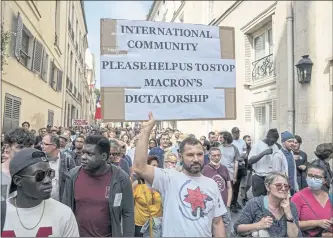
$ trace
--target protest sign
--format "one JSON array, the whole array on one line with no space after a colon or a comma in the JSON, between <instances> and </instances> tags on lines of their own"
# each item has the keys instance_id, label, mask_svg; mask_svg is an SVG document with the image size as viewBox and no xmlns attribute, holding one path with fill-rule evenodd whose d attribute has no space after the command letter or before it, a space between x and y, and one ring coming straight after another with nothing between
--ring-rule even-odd
<instances>
[{"instance_id":1,"label":"protest sign","mask_svg":"<svg viewBox=\"0 0 333 238\"><path fill-rule=\"evenodd\" d=\"M72 121L72 125L75 126L87 126L88 124L88 120L82 119L73 119Z\"/></svg>"},{"instance_id":2,"label":"protest sign","mask_svg":"<svg viewBox=\"0 0 333 238\"><path fill-rule=\"evenodd\" d=\"M128 56L119 56L101 55L100 71L101 79L101 87L130 87L153 88L212 88L216 87L235 88L236 84L235 79L236 75L235 70L235 59L229 59L195 58L189 58L173 59L169 57L160 58Z\"/></svg>"},{"instance_id":3,"label":"protest sign","mask_svg":"<svg viewBox=\"0 0 333 238\"><path fill-rule=\"evenodd\" d=\"M102 117L104 122L113 121L137 121L146 120L148 111L154 112L156 120L194 120L217 119L236 119L236 78L234 28L191 24L105 19L101 19L101 60L100 65L102 105L111 105L102 109ZM218 54L215 49L219 49ZM206 52L202 49L206 48Z\"/></svg>"}]
</instances>

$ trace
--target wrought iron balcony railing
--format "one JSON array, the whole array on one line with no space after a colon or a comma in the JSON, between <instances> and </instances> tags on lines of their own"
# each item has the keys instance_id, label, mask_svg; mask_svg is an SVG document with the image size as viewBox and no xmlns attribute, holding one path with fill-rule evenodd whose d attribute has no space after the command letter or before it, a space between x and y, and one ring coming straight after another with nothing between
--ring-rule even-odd
<instances>
[{"instance_id":1,"label":"wrought iron balcony railing","mask_svg":"<svg viewBox=\"0 0 333 238\"><path fill-rule=\"evenodd\" d=\"M267 77L273 76L275 73L275 65L273 59L273 54L268 55L260 59L253 62L252 64L253 68L252 73L252 78L253 82L263 79Z\"/></svg>"}]
</instances>

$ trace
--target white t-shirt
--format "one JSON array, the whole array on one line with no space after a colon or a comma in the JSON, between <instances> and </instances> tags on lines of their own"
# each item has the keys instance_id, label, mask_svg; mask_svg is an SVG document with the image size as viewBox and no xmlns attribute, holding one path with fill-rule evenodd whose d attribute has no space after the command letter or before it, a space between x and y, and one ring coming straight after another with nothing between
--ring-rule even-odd
<instances>
[{"instance_id":1,"label":"white t-shirt","mask_svg":"<svg viewBox=\"0 0 333 238\"><path fill-rule=\"evenodd\" d=\"M232 144L237 147L240 154L240 155L243 154L244 150L244 147L246 150L246 144L244 140L243 139L239 139L237 140L233 140Z\"/></svg>"},{"instance_id":2,"label":"white t-shirt","mask_svg":"<svg viewBox=\"0 0 333 238\"><path fill-rule=\"evenodd\" d=\"M212 224L213 218L221 216L227 212L226 208L217 185L213 179L201 175L200 177L191 177L181 172L174 170L155 168L153 187L159 191L163 200L163 237L212 237Z\"/></svg>"},{"instance_id":3,"label":"white t-shirt","mask_svg":"<svg viewBox=\"0 0 333 238\"><path fill-rule=\"evenodd\" d=\"M54 199L58 201L60 200L59 197L59 173L60 159L60 155L58 155L59 158L55 161L49 161L50 167L50 168L55 170L55 176L52 180L52 188L51 197Z\"/></svg>"},{"instance_id":4,"label":"white t-shirt","mask_svg":"<svg viewBox=\"0 0 333 238\"><path fill-rule=\"evenodd\" d=\"M265 156L264 156L256 163L252 165L255 175L256 174L259 176L266 176L270 173L272 172L272 155L267 155ZM262 152L268 149L273 149L273 153L277 152L279 150L277 146L274 144L273 146L269 146L261 140L260 140L256 143L255 143L251 149L251 150L248 157L249 159L254 156L256 156Z\"/></svg>"},{"instance_id":5,"label":"white t-shirt","mask_svg":"<svg viewBox=\"0 0 333 238\"><path fill-rule=\"evenodd\" d=\"M45 201L45 209L43 214L44 201L35 207L29 208L18 208L19 217L18 217L15 206L10 203L8 199L7 200L6 220L5 221L4 230L1 237L79 237L78 226L74 215L71 209L67 206L51 198L46 200ZM42 218L39 224L34 229L30 230L25 229L21 224L21 221L25 227L30 228L34 227L38 222L42 215Z\"/></svg>"}]
</instances>

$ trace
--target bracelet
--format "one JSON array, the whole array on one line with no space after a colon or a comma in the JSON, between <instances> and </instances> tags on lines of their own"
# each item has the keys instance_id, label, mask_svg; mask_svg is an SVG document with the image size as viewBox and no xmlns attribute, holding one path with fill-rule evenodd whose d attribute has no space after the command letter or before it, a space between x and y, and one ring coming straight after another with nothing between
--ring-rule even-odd
<instances>
[{"instance_id":1,"label":"bracelet","mask_svg":"<svg viewBox=\"0 0 333 238\"><path fill-rule=\"evenodd\" d=\"M294 223L295 221L295 219L293 218L291 219L287 219L286 218L287 222Z\"/></svg>"}]
</instances>

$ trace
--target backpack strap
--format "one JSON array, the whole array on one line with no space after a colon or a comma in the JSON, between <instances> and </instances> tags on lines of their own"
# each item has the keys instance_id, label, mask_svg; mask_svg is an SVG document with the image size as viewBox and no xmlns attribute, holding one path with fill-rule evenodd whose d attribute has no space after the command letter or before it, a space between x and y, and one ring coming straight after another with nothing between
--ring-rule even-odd
<instances>
[{"instance_id":1,"label":"backpack strap","mask_svg":"<svg viewBox=\"0 0 333 238\"><path fill-rule=\"evenodd\" d=\"M2 233L4 228L6 216L6 207L7 203L6 205L6 200L2 201L1 202L1 233Z\"/></svg>"}]
</instances>

